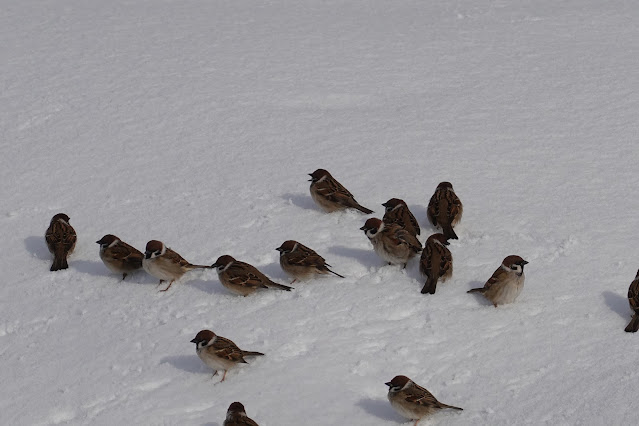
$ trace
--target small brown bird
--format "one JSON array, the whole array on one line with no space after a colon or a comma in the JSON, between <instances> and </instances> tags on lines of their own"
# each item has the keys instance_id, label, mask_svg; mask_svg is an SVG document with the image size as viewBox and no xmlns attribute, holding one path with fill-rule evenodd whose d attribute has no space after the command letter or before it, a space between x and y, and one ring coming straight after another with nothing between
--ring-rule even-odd
<instances>
[{"instance_id":1,"label":"small brown bird","mask_svg":"<svg viewBox=\"0 0 639 426\"><path fill-rule=\"evenodd\" d=\"M226 418L222 426L259 426L256 422L247 416L243 405L239 402L234 402L229 406Z\"/></svg>"},{"instance_id":2,"label":"small brown bird","mask_svg":"<svg viewBox=\"0 0 639 426\"><path fill-rule=\"evenodd\" d=\"M427 277L426 282L420 293L424 294L435 294L438 280L445 281L452 276L453 270L453 263L452 254L446 246L450 245L444 234L437 233L430 236L427 240L420 259L420 272Z\"/></svg>"},{"instance_id":3,"label":"small brown bird","mask_svg":"<svg viewBox=\"0 0 639 426\"><path fill-rule=\"evenodd\" d=\"M263 353L251 351L245 351L239 348L235 343L230 340L220 336L209 330L202 330L190 341L196 344L196 352L200 359L208 366L215 370L213 376L217 375L218 370L225 370L221 382L225 381L225 377L228 370L241 363L247 363L244 358L248 356L263 356Z\"/></svg>"},{"instance_id":4,"label":"small brown bird","mask_svg":"<svg viewBox=\"0 0 639 426\"><path fill-rule=\"evenodd\" d=\"M165 281L170 281L168 286L164 289L159 291L167 291L175 281L179 279L187 272L194 269L203 268L212 268L209 266L191 264L176 252L166 246L161 242L156 240L152 240L147 243L143 260L142 265L146 272L160 280L160 284Z\"/></svg>"},{"instance_id":5,"label":"small brown bird","mask_svg":"<svg viewBox=\"0 0 639 426\"><path fill-rule=\"evenodd\" d=\"M232 292L239 295L246 296L261 288L272 288L289 291L293 288L291 287L276 283L271 280L253 266L247 263L239 261L228 255L224 255L219 257L211 267L217 269L219 279L222 285Z\"/></svg>"},{"instance_id":6,"label":"small brown bird","mask_svg":"<svg viewBox=\"0 0 639 426\"><path fill-rule=\"evenodd\" d=\"M395 223L402 227L415 236L420 235L420 228L416 219L409 209L407 205L402 199L393 198L382 204L385 207L386 211L383 218L383 222L387 224Z\"/></svg>"},{"instance_id":7,"label":"small brown bird","mask_svg":"<svg viewBox=\"0 0 639 426\"><path fill-rule=\"evenodd\" d=\"M632 319L628 325L625 329L626 332L631 332L633 333L639 331L639 270L636 276L632 282L629 288L628 293L628 298L630 306L634 313Z\"/></svg>"},{"instance_id":8,"label":"small brown bird","mask_svg":"<svg viewBox=\"0 0 639 426\"><path fill-rule=\"evenodd\" d=\"M394 378L385 384L389 386L388 397L391 406L402 416L411 420L415 420L414 426L423 418L441 409L445 409L464 410L461 408L441 403L427 390L415 383L407 377L401 375Z\"/></svg>"},{"instance_id":9,"label":"small brown bird","mask_svg":"<svg viewBox=\"0 0 639 426\"><path fill-rule=\"evenodd\" d=\"M452 228L461 220L463 212L463 206L460 200L455 193L450 182L441 182L437 187L433 195L430 200L427 211L427 215L430 222L433 226L440 227L447 239L459 239Z\"/></svg>"},{"instance_id":10,"label":"small brown bird","mask_svg":"<svg viewBox=\"0 0 639 426\"><path fill-rule=\"evenodd\" d=\"M306 280L314 277L318 275L329 274L333 274L339 277L344 278L343 276L329 269L330 265L326 263L324 258L319 255L313 250L296 241L288 240L275 250L280 251L280 264L282 268L286 273L294 278L291 284L298 280Z\"/></svg>"},{"instance_id":11,"label":"small brown bird","mask_svg":"<svg viewBox=\"0 0 639 426\"><path fill-rule=\"evenodd\" d=\"M369 218L361 228L364 232L371 242L376 253L383 259L391 264L401 264L405 268L408 261L419 253L422 249L422 245L416 237L396 224L384 224L380 219L374 218Z\"/></svg>"},{"instance_id":12,"label":"small brown bird","mask_svg":"<svg viewBox=\"0 0 639 426\"><path fill-rule=\"evenodd\" d=\"M69 223L70 218L65 213L58 213L51 219L50 224L45 234L45 238L49 252L53 254L54 258L50 271L55 271L69 268L67 258L73 251L76 245L77 237L75 230Z\"/></svg>"},{"instance_id":13,"label":"small brown bird","mask_svg":"<svg viewBox=\"0 0 639 426\"><path fill-rule=\"evenodd\" d=\"M351 193L344 187L327 171L323 169L318 169L310 174L311 178L310 192L313 199L317 205L327 212L332 212L349 208L354 208L366 214L374 213L373 211L362 206L356 201Z\"/></svg>"},{"instance_id":14,"label":"small brown bird","mask_svg":"<svg viewBox=\"0 0 639 426\"><path fill-rule=\"evenodd\" d=\"M100 250L99 254L101 259L107 268L113 272L118 274L122 274L122 281L131 272L141 268L144 256L141 252L130 245L122 241L117 237L111 234L107 234L97 241L100 246Z\"/></svg>"},{"instance_id":15,"label":"small brown bird","mask_svg":"<svg viewBox=\"0 0 639 426\"><path fill-rule=\"evenodd\" d=\"M525 277L524 274L524 265L529 263L517 255L510 255L505 258L500 266L482 288L475 288L468 291L468 293L479 292L492 302L495 307L499 305L513 303L523 289Z\"/></svg>"}]
</instances>

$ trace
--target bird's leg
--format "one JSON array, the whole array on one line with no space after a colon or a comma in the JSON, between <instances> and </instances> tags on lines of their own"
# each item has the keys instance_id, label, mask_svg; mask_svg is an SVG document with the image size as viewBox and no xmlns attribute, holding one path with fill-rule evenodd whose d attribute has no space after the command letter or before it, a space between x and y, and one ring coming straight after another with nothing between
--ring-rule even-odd
<instances>
[{"instance_id":1,"label":"bird's leg","mask_svg":"<svg viewBox=\"0 0 639 426\"><path fill-rule=\"evenodd\" d=\"M166 280L160 280L157 286L159 286Z\"/></svg>"},{"instance_id":2,"label":"bird's leg","mask_svg":"<svg viewBox=\"0 0 639 426\"><path fill-rule=\"evenodd\" d=\"M166 288L162 290L159 291L161 292L166 292L171 286L175 280L172 280L167 287L168 288Z\"/></svg>"},{"instance_id":3,"label":"bird's leg","mask_svg":"<svg viewBox=\"0 0 639 426\"><path fill-rule=\"evenodd\" d=\"M292 280L290 284L292 284L296 282L297 281L296 277L293 281Z\"/></svg>"},{"instance_id":4,"label":"bird's leg","mask_svg":"<svg viewBox=\"0 0 639 426\"><path fill-rule=\"evenodd\" d=\"M225 375L226 377L227 370L224 370L224 373L222 378L220 382L220 383L224 381L225 379Z\"/></svg>"},{"instance_id":5,"label":"bird's leg","mask_svg":"<svg viewBox=\"0 0 639 426\"><path fill-rule=\"evenodd\" d=\"M214 370L213 375L212 373L211 381L217 374L218 376L218 370Z\"/></svg>"},{"instance_id":6,"label":"bird's leg","mask_svg":"<svg viewBox=\"0 0 639 426\"><path fill-rule=\"evenodd\" d=\"M127 273L123 273L122 280L123 281L124 281L127 275Z\"/></svg>"}]
</instances>

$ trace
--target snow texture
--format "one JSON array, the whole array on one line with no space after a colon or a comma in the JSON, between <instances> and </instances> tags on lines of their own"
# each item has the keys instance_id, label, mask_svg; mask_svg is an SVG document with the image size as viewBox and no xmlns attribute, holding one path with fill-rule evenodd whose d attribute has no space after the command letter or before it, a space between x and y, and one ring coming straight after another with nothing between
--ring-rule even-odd
<instances>
[{"instance_id":1,"label":"snow texture","mask_svg":"<svg viewBox=\"0 0 639 426\"><path fill-rule=\"evenodd\" d=\"M637 269L639 122L639 8L635 2L616 0L470 0L398 1L220 0L5 0L0 15L1 233L3 284L0 288L0 425L92 424L221 425L229 403L240 400L259 425L391 425L406 422L389 406L384 383L400 373L409 376L444 402L465 408L463 412L441 411L420 425L626 425L636 423L639 337L622 331L631 315L625 295ZM383 264L360 229L367 216L355 212L323 214L310 199L307 173L324 167L380 218L383 202L394 197L405 199L423 228L422 241L434 231L426 221L426 205L439 181L451 180L466 209L453 244L454 276L431 296L419 294L423 281L414 260L406 270ZM288 283L274 248L293 238L321 253L344 279L332 276L295 284L292 292L266 291L244 298L228 293L213 270L191 272L164 294L157 291L155 279L139 271L122 282L101 263L95 241L110 232L142 250L147 240L160 239L191 262L209 264L224 253L253 264L277 282ZM223 384L201 363L190 340L205 327L236 342L241 348L267 354L229 372ZM528 260L525 289L516 303L496 308L467 290L484 284L504 257L514 253ZM68 270L52 273L43 235L52 215L67 212L80 238Z\"/></svg>"}]
</instances>

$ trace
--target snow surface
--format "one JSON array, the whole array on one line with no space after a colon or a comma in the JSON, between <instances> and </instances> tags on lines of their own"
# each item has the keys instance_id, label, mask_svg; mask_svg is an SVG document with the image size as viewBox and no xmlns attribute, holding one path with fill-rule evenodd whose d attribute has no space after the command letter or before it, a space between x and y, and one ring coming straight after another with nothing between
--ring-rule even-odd
<instances>
[{"instance_id":1,"label":"snow surface","mask_svg":"<svg viewBox=\"0 0 639 426\"><path fill-rule=\"evenodd\" d=\"M596 0L454 0L339 1L3 0L0 16L1 233L3 284L0 288L0 425L95 424L221 425L229 403L240 400L259 425L391 425L405 422L387 403L385 382L402 373L432 391L443 402L464 407L464 412L441 412L420 424L489 425L626 425L636 423L639 337L622 331L631 317L625 294L637 270L639 122L639 7L634 1ZM428 236L425 207L438 182L451 180L466 209L452 245L455 275L432 296L420 295L422 281L414 261L405 271L382 263L359 228L367 217L356 212L324 214L311 201L306 173L325 167L379 217L391 197L405 198ZM292 238L318 251L345 279L328 277L297 284L292 292L267 291L242 299L223 289L214 271L192 272L166 293L158 293L155 280L140 271L121 283L99 260L96 240L110 232L141 249L149 239L160 239L194 263L211 263L223 253L254 264L275 280L286 284L275 247ZM204 327L233 340L242 348L267 354L233 371L221 385L197 357L191 339ZM506 255L517 254L528 260L526 286L516 303L496 309L467 290L484 283ZM80 237L69 270L52 274L43 235L52 215L66 212Z\"/></svg>"}]
</instances>

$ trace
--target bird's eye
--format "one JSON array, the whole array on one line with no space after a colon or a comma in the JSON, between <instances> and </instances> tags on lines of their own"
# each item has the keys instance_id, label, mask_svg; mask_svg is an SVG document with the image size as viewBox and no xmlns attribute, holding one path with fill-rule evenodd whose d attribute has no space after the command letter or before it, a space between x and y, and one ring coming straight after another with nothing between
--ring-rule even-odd
<instances>
[{"instance_id":1,"label":"bird's eye","mask_svg":"<svg viewBox=\"0 0 639 426\"><path fill-rule=\"evenodd\" d=\"M512 265L510 268L513 270L517 270L518 269L518 265Z\"/></svg>"}]
</instances>

